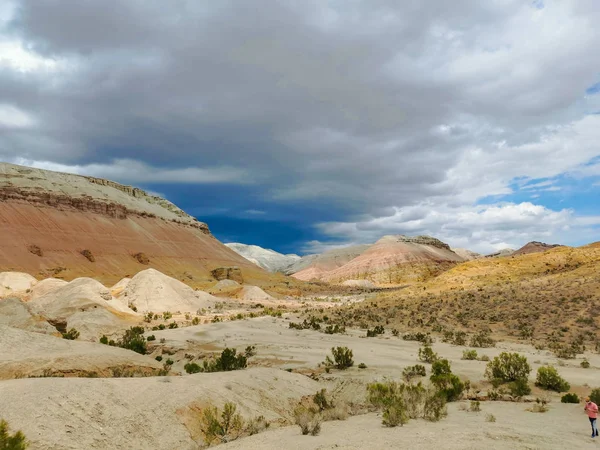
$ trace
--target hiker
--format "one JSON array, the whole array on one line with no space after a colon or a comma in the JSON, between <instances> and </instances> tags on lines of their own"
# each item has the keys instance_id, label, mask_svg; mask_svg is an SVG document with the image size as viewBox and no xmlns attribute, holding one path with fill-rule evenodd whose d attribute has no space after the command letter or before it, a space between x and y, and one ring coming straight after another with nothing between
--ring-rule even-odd
<instances>
[{"instance_id":1,"label":"hiker","mask_svg":"<svg viewBox=\"0 0 600 450\"><path fill-rule=\"evenodd\" d=\"M591 401L590 397L586 397L584 411L586 411L588 415L592 429L592 438L598 436L597 421L598 406L595 403Z\"/></svg>"}]
</instances>

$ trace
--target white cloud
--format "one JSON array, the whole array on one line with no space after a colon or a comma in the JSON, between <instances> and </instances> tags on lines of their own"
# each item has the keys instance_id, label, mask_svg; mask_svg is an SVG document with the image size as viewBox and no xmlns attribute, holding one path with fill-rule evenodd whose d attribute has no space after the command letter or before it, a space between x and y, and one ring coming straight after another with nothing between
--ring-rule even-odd
<instances>
[{"instance_id":1,"label":"white cloud","mask_svg":"<svg viewBox=\"0 0 600 450\"><path fill-rule=\"evenodd\" d=\"M46 170L71 173L121 181L125 180L131 183L152 183L156 184L167 183L208 184L220 183L243 184L252 184L254 180L252 176L240 169L229 167L209 167L205 168L191 167L180 169L170 169L153 167L137 161L126 159L118 159L109 164L67 165L43 161L34 161L16 157L12 162L16 164L28 166Z\"/></svg>"},{"instance_id":2,"label":"white cloud","mask_svg":"<svg viewBox=\"0 0 600 450\"><path fill-rule=\"evenodd\" d=\"M448 205L438 205L434 208L426 204L400 209L393 216L368 220L361 222L333 222L320 224L319 228L328 236L341 237L349 242L370 243L387 234L404 234L411 235L426 234L435 236L455 247L463 247L484 253L488 253L506 247L519 247L532 240L538 240L563 243L566 236L571 232L578 232L583 228L600 224L600 217L576 218L572 210L566 209L556 211L527 202L517 204L509 203L494 205L468 206L453 207ZM316 249L320 243L314 241L311 246Z\"/></svg>"},{"instance_id":3,"label":"white cloud","mask_svg":"<svg viewBox=\"0 0 600 450\"><path fill-rule=\"evenodd\" d=\"M0 103L0 128L4 127L7 128L27 128L31 127L35 124L35 120L32 115L12 105Z\"/></svg>"}]
</instances>

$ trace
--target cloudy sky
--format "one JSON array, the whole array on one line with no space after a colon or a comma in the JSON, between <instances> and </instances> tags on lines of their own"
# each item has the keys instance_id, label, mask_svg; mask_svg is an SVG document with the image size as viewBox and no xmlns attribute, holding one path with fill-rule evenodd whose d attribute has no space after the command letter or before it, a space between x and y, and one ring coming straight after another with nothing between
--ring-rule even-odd
<instances>
[{"instance_id":1,"label":"cloudy sky","mask_svg":"<svg viewBox=\"0 0 600 450\"><path fill-rule=\"evenodd\" d=\"M252 1L140 0L4 0L0 2L0 161L104 177L158 192L208 224L219 239L255 244L286 252L307 253L346 243L372 242L385 234L430 234L456 246L486 252L535 240L576 245L600 240L600 4L595 0L472 0L405 2L386 0L260 0Z\"/></svg>"}]
</instances>

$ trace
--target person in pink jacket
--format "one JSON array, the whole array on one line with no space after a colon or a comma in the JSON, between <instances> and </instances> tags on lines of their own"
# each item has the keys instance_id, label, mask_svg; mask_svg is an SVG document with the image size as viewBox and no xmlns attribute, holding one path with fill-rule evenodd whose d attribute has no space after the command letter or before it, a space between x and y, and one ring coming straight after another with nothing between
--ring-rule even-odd
<instances>
[{"instance_id":1,"label":"person in pink jacket","mask_svg":"<svg viewBox=\"0 0 600 450\"><path fill-rule=\"evenodd\" d=\"M597 421L598 407L595 403L591 401L590 397L586 397L584 411L586 411L588 415L592 429L592 438L598 436Z\"/></svg>"}]
</instances>

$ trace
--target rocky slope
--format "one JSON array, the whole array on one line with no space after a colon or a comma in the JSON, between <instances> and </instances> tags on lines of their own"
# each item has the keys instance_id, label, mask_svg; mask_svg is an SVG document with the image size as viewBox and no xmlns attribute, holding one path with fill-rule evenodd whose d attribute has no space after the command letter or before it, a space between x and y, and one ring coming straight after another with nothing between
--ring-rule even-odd
<instances>
[{"instance_id":1,"label":"rocky slope","mask_svg":"<svg viewBox=\"0 0 600 450\"><path fill-rule=\"evenodd\" d=\"M301 260L301 256L294 254L282 254L270 249L266 249L255 245L249 245L238 243L227 243L225 245L248 260L262 268L270 272L285 272L288 267Z\"/></svg>"},{"instance_id":2,"label":"rocky slope","mask_svg":"<svg viewBox=\"0 0 600 450\"><path fill-rule=\"evenodd\" d=\"M467 249L461 248L452 248L451 250L462 258L466 261L468 261L476 259L483 257L484 256L480 254Z\"/></svg>"},{"instance_id":3,"label":"rocky slope","mask_svg":"<svg viewBox=\"0 0 600 450\"><path fill-rule=\"evenodd\" d=\"M303 280L317 279L330 282L339 283L350 280L366 279L380 285L391 285L422 280L435 275L465 260L452 251L448 245L434 238L427 236L399 236L385 236L354 258L339 267L329 270L315 270L312 266L293 275L297 278Z\"/></svg>"},{"instance_id":4,"label":"rocky slope","mask_svg":"<svg viewBox=\"0 0 600 450\"><path fill-rule=\"evenodd\" d=\"M40 277L52 276L69 280L82 276L94 277L107 286L150 266L189 284L202 284L213 280L210 270L225 266L239 266L243 276L256 283L272 279L268 274L221 243L211 235L207 225L190 216L168 201L148 194L142 190L101 179L28 168L0 162L0 271L6 270L24 272Z\"/></svg>"}]
</instances>

